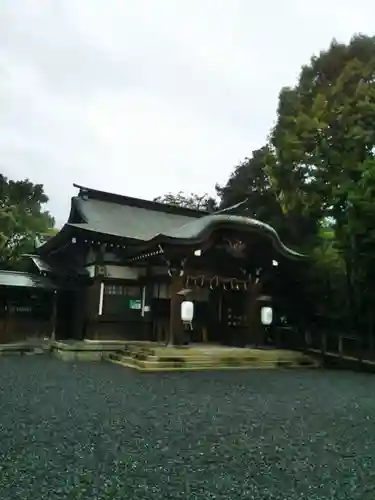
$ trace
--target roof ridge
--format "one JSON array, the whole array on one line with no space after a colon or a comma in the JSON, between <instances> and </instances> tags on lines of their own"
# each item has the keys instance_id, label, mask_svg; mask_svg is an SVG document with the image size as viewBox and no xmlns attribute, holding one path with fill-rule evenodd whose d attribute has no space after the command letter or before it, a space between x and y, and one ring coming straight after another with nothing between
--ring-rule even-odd
<instances>
[{"instance_id":1,"label":"roof ridge","mask_svg":"<svg viewBox=\"0 0 375 500\"><path fill-rule=\"evenodd\" d=\"M74 183L73 186L81 191L77 196L82 198L82 195L87 194L89 198L101 201L105 201L122 205L138 206L140 208L150 209L183 215L187 215L204 216L209 214L207 210L202 210L186 207L140 198L133 197L129 196L91 188Z\"/></svg>"}]
</instances>

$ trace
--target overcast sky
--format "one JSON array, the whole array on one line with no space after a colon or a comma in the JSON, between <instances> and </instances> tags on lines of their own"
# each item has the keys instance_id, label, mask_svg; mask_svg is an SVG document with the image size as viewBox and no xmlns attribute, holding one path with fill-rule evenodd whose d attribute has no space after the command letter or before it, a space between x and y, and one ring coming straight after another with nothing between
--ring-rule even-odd
<instances>
[{"instance_id":1,"label":"overcast sky","mask_svg":"<svg viewBox=\"0 0 375 500\"><path fill-rule=\"evenodd\" d=\"M262 146L275 119L278 93L282 86L294 84L302 63L307 63L311 55L328 46L333 37L345 42L356 32L375 33L375 3L369 0L317 0L313 2L265 0L258 2L250 0L0 0L0 157L2 173L16 179L28 177L34 182L43 183L50 198L49 207L60 223L67 218L74 182L96 188L150 199L170 191L214 192L215 182L225 182L234 166L255 149Z\"/></svg>"}]
</instances>

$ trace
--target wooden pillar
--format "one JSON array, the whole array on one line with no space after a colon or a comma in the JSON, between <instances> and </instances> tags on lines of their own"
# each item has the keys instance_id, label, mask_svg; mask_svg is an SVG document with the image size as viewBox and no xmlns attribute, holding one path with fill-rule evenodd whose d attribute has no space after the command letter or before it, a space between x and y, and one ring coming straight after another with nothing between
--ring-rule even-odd
<instances>
[{"instance_id":1,"label":"wooden pillar","mask_svg":"<svg viewBox=\"0 0 375 500\"><path fill-rule=\"evenodd\" d=\"M104 294L104 290L105 286L104 281L100 280L95 283L95 295L97 300L96 307L95 321L94 340L99 340L100 332L101 327L100 320L103 314Z\"/></svg>"},{"instance_id":2,"label":"wooden pillar","mask_svg":"<svg viewBox=\"0 0 375 500\"><path fill-rule=\"evenodd\" d=\"M104 286L103 281L96 279L93 288L93 312L92 310L94 331L93 334L93 340L99 340L100 333L99 331L101 326L100 323L100 319L103 313L104 293Z\"/></svg>"},{"instance_id":3,"label":"wooden pillar","mask_svg":"<svg viewBox=\"0 0 375 500\"><path fill-rule=\"evenodd\" d=\"M5 304L4 311L3 338L4 343L7 342L8 330L8 323L10 311L9 310L9 304L7 299L4 300Z\"/></svg>"},{"instance_id":4,"label":"wooden pillar","mask_svg":"<svg viewBox=\"0 0 375 500\"><path fill-rule=\"evenodd\" d=\"M340 358L343 358L343 336L340 334L339 333L338 340L338 350Z\"/></svg>"},{"instance_id":5,"label":"wooden pillar","mask_svg":"<svg viewBox=\"0 0 375 500\"><path fill-rule=\"evenodd\" d=\"M7 300L7 308L5 322L5 334L6 342L12 342L17 341L17 338L13 338L15 337L15 332L17 336L17 332L18 333L16 328L17 324L17 322L13 319L15 316L15 306L13 306L11 301Z\"/></svg>"},{"instance_id":6,"label":"wooden pillar","mask_svg":"<svg viewBox=\"0 0 375 500\"><path fill-rule=\"evenodd\" d=\"M208 342L208 333L207 326L203 326L202 329L202 342L203 344L207 344Z\"/></svg>"},{"instance_id":7,"label":"wooden pillar","mask_svg":"<svg viewBox=\"0 0 375 500\"><path fill-rule=\"evenodd\" d=\"M103 294L101 300L101 280L95 279L92 284L86 287L83 291L86 295L86 305L85 318L86 322L85 327L85 337L91 340L98 340L99 336L99 332L100 326L99 320L103 311L103 303L105 299Z\"/></svg>"},{"instance_id":8,"label":"wooden pillar","mask_svg":"<svg viewBox=\"0 0 375 500\"><path fill-rule=\"evenodd\" d=\"M326 331L324 331L322 332L321 341L321 353L324 354L327 352L327 336Z\"/></svg>"},{"instance_id":9,"label":"wooden pillar","mask_svg":"<svg viewBox=\"0 0 375 500\"><path fill-rule=\"evenodd\" d=\"M51 340L54 341L56 340L56 336L57 316L57 290L54 290L52 298L52 316L51 320L52 326L51 336Z\"/></svg>"},{"instance_id":10,"label":"wooden pillar","mask_svg":"<svg viewBox=\"0 0 375 500\"><path fill-rule=\"evenodd\" d=\"M85 338L88 319L87 308L88 310L88 289L81 284L74 292L74 299L75 303L74 312L75 323L74 330L74 337L78 340L82 340Z\"/></svg>"},{"instance_id":11,"label":"wooden pillar","mask_svg":"<svg viewBox=\"0 0 375 500\"><path fill-rule=\"evenodd\" d=\"M246 302L246 310L245 314L246 318L246 343L249 344L258 345L261 341L261 327L259 319L257 297L258 299L261 287L262 285L258 282L251 284L247 293Z\"/></svg>"},{"instance_id":12,"label":"wooden pillar","mask_svg":"<svg viewBox=\"0 0 375 500\"><path fill-rule=\"evenodd\" d=\"M169 345L181 345L182 341L183 331L183 327L181 319L181 304L184 298L183 295L180 295L177 293L183 289L184 280L184 276L172 276L170 286L170 314L169 333L169 337L167 343Z\"/></svg>"}]
</instances>

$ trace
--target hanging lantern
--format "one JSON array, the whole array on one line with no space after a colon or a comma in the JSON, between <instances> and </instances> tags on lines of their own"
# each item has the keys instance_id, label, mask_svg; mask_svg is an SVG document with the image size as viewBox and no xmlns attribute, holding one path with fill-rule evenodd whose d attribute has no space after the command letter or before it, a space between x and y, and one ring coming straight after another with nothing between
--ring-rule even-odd
<instances>
[{"instance_id":1,"label":"hanging lantern","mask_svg":"<svg viewBox=\"0 0 375 500\"><path fill-rule=\"evenodd\" d=\"M193 319L194 315L194 303L190 301L183 301L181 304L181 316L182 322L187 323L191 323Z\"/></svg>"},{"instance_id":2,"label":"hanging lantern","mask_svg":"<svg viewBox=\"0 0 375 500\"><path fill-rule=\"evenodd\" d=\"M272 308L268 306L265 306L261 308L261 322L262 324L267 326L272 324L273 318L273 312Z\"/></svg>"}]
</instances>

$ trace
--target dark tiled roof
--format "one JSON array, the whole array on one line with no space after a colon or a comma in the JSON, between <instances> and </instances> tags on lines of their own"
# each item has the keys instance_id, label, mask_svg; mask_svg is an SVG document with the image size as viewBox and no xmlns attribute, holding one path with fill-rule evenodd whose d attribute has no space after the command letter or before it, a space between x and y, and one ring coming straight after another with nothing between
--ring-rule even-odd
<instances>
[{"instance_id":1,"label":"dark tiled roof","mask_svg":"<svg viewBox=\"0 0 375 500\"><path fill-rule=\"evenodd\" d=\"M272 227L258 220L243 216L224 214L212 214L196 220L190 221L176 229L172 229L171 231L164 233L167 236L180 239L189 239L198 237L205 230L212 225L216 225L222 223L227 223L239 226L243 226L264 229L268 231L274 232Z\"/></svg>"},{"instance_id":2,"label":"dark tiled roof","mask_svg":"<svg viewBox=\"0 0 375 500\"><path fill-rule=\"evenodd\" d=\"M154 211L161 211L165 213L170 213L180 215L185 215L189 217L198 217L207 214L207 210L196 209L178 205L143 199L97 190L75 184L73 186L80 189L78 198L83 199L99 200L111 203L115 203L117 204L136 207Z\"/></svg>"},{"instance_id":3,"label":"dark tiled roof","mask_svg":"<svg viewBox=\"0 0 375 500\"><path fill-rule=\"evenodd\" d=\"M239 228L240 230L257 231L263 233L271 239L276 250L291 257L304 257L302 255L285 246L280 239L276 231L269 225L258 220L243 216L224 214L212 214L189 222L182 226L159 236L160 239L164 236L178 240L198 240L205 237L207 233L211 231L216 227L220 225L228 225Z\"/></svg>"},{"instance_id":4,"label":"dark tiled roof","mask_svg":"<svg viewBox=\"0 0 375 500\"><path fill-rule=\"evenodd\" d=\"M76 197L75 201L77 208L87 223L71 224L70 225L96 232L144 241L149 240L161 233L166 233L187 223L196 220L199 215L192 211L192 216L170 213L166 211L148 209L94 199L84 199Z\"/></svg>"},{"instance_id":5,"label":"dark tiled roof","mask_svg":"<svg viewBox=\"0 0 375 500\"><path fill-rule=\"evenodd\" d=\"M281 241L275 230L270 226L257 220L242 216L232 215L224 212L213 214L203 211L194 210L108 193L79 186L75 186L80 189L79 196L74 197L68 222L58 235L44 245L38 253L48 252L52 248L62 243L66 238L74 238L74 228L100 234L128 239L146 246L169 240L178 240L182 243L199 243L207 237L213 229L224 224L238 229L262 233L270 239L276 250L290 257L301 257L303 256L286 247Z\"/></svg>"},{"instance_id":6,"label":"dark tiled roof","mask_svg":"<svg viewBox=\"0 0 375 500\"><path fill-rule=\"evenodd\" d=\"M10 287L31 288L35 288L48 289L52 290L58 288L52 281L45 277L25 272L18 272L14 271L0 270L0 287Z\"/></svg>"}]
</instances>

